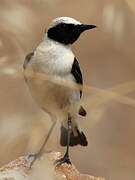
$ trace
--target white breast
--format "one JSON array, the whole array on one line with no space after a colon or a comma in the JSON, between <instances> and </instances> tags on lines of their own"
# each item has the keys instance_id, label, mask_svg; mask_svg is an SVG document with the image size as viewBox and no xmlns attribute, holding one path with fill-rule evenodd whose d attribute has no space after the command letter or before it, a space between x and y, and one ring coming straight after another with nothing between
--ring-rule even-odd
<instances>
[{"instance_id":1,"label":"white breast","mask_svg":"<svg viewBox=\"0 0 135 180\"><path fill-rule=\"evenodd\" d=\"M74 81L74 78L71 73L72 66L74 59L74 55L69 47L53 41L46 38L46 40L40 43L40 44L36 49L34 53L34 55L29 62L25 71L32 72L30 71L38 72L37 77L35 72L34 76L29 78L29 75L26 79L30 90L32 94L32 95L41 108L48 112L55 114L57 116L61 117L65 116L65 112L71 107L72 110L71 104L76 104L76 102L79 102L80 98L80 91L66 86L63 86L63 79L66 80ZM47 75L47 79L43 79L38 76L39 75L38 73L42 74ZM78 106L76 111L75 109L75 113L77 111L78 113ZM53 79L57 81L54 83ZM27 77L27 72L26 74Z\"/></svg>"},{"instance_id":2,"label":"white breast","mask_svg":"<svg viewBox=\"0 0 135 180\"><path fill-rule=\"evenodd\" d=\"M34 58L32 59L32 63L36 68L39 72L43 72L48 73L59 75L66 74L71 71L72 66L74 59L74 55L70 47L71 46L66 46L54 41L49 39L46 37L45 36L45 40L41 42L39 46L37 48L34 54Z\"/></svg>"}]
</instances>

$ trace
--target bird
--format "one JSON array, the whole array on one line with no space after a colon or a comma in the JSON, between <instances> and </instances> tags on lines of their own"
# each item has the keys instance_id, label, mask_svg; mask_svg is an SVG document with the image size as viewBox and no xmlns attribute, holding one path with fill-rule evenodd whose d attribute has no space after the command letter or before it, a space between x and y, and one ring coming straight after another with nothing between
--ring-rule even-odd
<instances>
[{"instance_id":1,"label":"bird","mask_svg":"<svg viewBox=\"0 0 135 180\"><path fill-rule=\"evenodd\" d=\"M58 119L61 123L60 134L60 142L61 146L66 146L66 150L64 156L56 161L56 165L61 165L59 164L65 163L72 164L69 155L69 147L79 145L84 146L88 146L88 141L86 136L83 131L80 127L78 120L78 115L82 116L86 116L87 112L81 104L81 101L83 89L83 77L79 63L77 59L72 50L73 43L77 41L80 36L84 31L96 28L96 25L85 24L71 17L57 17L51 21L46 32L45 32L42 40L36 48L30 53L26 57L23 65L24 71L24 77L32 96L41 109L47 113L48 113L52 121L52 124L43 144L37 153L32 155L34 156L32 165L36 159L41 155L54 128Z\"/></svg>"}]
</instances>

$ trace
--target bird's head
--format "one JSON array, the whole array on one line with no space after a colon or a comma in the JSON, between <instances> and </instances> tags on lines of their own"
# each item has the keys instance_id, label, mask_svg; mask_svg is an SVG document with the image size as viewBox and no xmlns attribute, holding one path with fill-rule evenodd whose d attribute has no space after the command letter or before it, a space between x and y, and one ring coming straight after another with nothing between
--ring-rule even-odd
<instances>
[{"instance_id":1,"label":"bird's head","mask_svg":"<svg viewBox=\"0 0 135 180\"><path fill-rule=\"evenodd\" d=\"M89 30L97 27L94 25L83 24L76 20L72 18L68 17L59 17L55 19L51 22L51 23L48 29L47 34L48 38L52 39L53 40L66 45L73 44L79 37L81 33L87 30Z\"/></svg>"}]
</instances>

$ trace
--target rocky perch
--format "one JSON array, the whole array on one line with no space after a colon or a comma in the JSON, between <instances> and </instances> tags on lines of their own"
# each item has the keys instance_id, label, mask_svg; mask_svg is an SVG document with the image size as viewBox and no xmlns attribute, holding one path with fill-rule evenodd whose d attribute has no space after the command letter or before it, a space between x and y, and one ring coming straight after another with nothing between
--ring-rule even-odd
<instances>
[{"instance_id":1,"label":"rocky perch","mask_svg":"<svg viewBox=\"0 0 135 180\"><path fill-rule=\"evenodd\" d=\"M64 164L60 165L59 167L55 167L54 162L61 157L61 153L57 152L49 152L51 153L46 153L34 163L31 169L30 168L30 164L32 160L31 158L28 158L28 156L24 156L20 157L19 158L0 168L0 180L105 180L104 178L96 177L94 177L90 175L82 174L76 169L74 165Z\"/></svg>"}]
</instances>

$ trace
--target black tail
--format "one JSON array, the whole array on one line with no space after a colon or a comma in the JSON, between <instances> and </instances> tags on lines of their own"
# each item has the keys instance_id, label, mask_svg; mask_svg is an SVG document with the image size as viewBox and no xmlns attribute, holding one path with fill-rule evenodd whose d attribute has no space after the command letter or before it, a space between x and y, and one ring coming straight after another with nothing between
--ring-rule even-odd
<instances>
[{"instance_id":1,"label":"black tail","mask_svg":"<svg viewBox=\"0 0 135 180\"><path fill-rule=\"evenodd\" d=\"M86 137L83 132L81 132L76 128L77 135L76 136L72 133L74 132L71 132L70 139L70 146L77 146L75 145L87 146L88 144L87 138ZM67 137L68 133L66 128L62 125L61 127L61 131L60 142L61 146L66 146L67 144Z\"/></svg>"}]
</instances>

